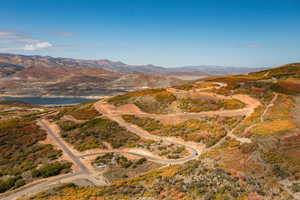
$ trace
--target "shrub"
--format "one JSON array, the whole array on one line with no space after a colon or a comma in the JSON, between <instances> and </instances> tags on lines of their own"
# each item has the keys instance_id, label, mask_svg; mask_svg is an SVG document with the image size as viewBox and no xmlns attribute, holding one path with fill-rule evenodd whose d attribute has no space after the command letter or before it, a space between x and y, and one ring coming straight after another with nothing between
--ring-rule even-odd
<instances>
[{"instance_id":1,"label":"shrub","mask_svg":"<svg viewBox=\"0 0 300 200\"><path fill-rule=\"evenodd\" d=\"M16 182L20 179L22 178L20 177L12 177L8 178L8 179L4 181L0 181L0 193L2 193L14 187Z\"/></svg>"},{"instance_id":2,"label":"shrub","mask_svg":"<svg viewBox=\"0 0 300 200\"><path fill-rule=\"evenodd\" d=\"M298 183L293 183L291 187L291 190L296 193L296 192L300 192L300 184Z\"/></svg>"},{"instance_id":3,"label":"shrub","mask_svg":"<svg viewBox=\"0 0 300 200\"><path fill-rule=\"evenodd\" d=\"M0 159L0 170L3 175L12 175L14 176L22 174L31 170L37 167L41 163L46 163L50 161L56 159L62 155L61 151L54 149L52 145L48 144L40 144L39 141L46 139L46 132L38 127L32 119L25 117L21 118L1 121L0 124L0 153L1 151Z\"/></svg>"},{"instance_id":4,"label":"shrub","mask_svg":"<svg viewBox=\"0 0 300 200\"><path fill-rule=\"evenodd\" d=\"M41 168L37 169L34 169L32 172L32 177L41 177L46 178L52 176L58 175L59 174L64 170L69 171L71 166L71 163L67 163L55 162L54 163L44 164Z\"/></svg>"},{"instance_id":5,"label":"shrub","mask_svg":"<svg viewBox=\"0 0 300 200\"><path fill-rule=\"evenodd\" d=\"M141 158L135 162L135 165L141 165L145 163L146 161L147 163L147 159L145 158Z\"/></svg>"},{"instance_id":6,"label":"shrub","mask_svg":"<svg viewBox=\"0 0 300 200\"><path fill-rule=\"evenodd\" d=\"M130 123L136 124L137 125L143 128L148 131L154 131L159 129L162 128L163 125L157 120L150 118L140 118L133 115L123 115L122 118L126 121Z\"/></svg>"},{"instance_id":7,"label":"shrub","mask_svg":"<svg viewBox=\"0 0 300 200\"><path fill-rule=\"evenodd\" d=\"M95 111L94 105L93 107L94 101L91 102L83 103L77 105L61 108L63 109L60 109L59 113L53 117L51 119L58 120L65 115L70 115L79 120L87 120L92 119L100 115L101 115L96 109Z\"/></svg>"},{"instance_id":8,"label":"shrub","mask_svg":"<svg viewBox=\"0 0 300 200\"><path fill-rule=\"evenodd\" d=\"M79 125L74 122L70 121L63 121L59 123L60 128L64 131L70 131L77 128Z\"/></svg>"},{"instance_id":9,"label":"shrub","mask_svg":"<svg viewBox=\"0 0 300 200\"><path fill-rule=\"evenodd\" d=\"M124 168L128 168L133 164L132 161L128 160L126 157L122 156L117 156L116 159L117 164Z\"/></svg>"},{"instance_id":10,"label":"shrub","mask_svg":"<svg viewBox=\"0 0 300 200\"><path fill-rule=\"evenodd\" d=\"M110 164L114 156L114 153L107 153L102 156L98 156L93 162L95 164Z\"/></svg>"},{"instance_id":11,"label":"shrub","mask_svg":"<svg viewBox=\"0 0 300 200\"><path fill-rule=\"evenodd\" d=\"M26 184L25 180L21 179L18 179L15 183L14 187L17 188L22 186Z\"/></svg>"},{"instance_id":12,"label":"shrub","mask_svg":"<svg viewBox=\"0 0 300 200\"><path fill-rule=\"evenodd\" d=\"M129 146L136 143L141 138L135 134L128 131L124 128L120 126L117 122L110 120L106 118L96 118L77 125L76 128L62 133L62 137L68 142L74 145L77 150L82 151L95 148L105 148L102 142L107 142L111 144L113 148L117 148L125 146Z\"/></svg>"}]
</instances>

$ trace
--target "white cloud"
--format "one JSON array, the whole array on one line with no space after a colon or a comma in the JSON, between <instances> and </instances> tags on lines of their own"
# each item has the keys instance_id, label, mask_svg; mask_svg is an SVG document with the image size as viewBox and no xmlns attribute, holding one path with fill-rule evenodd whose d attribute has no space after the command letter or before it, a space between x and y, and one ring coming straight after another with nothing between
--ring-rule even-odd
<instances>
[{"instance_id":1,"label":"white cloud","mask_svg":"<svg viewBox=\"0 0 300 200\"><path fill-rule=\"evenodd\" d=\"M9 47L0 47L0 50L3 51L15 51L19 50L28 51L33 51L45 49L50 48L53 46L50 42L46 41L43 41L31 38L31 37L24 34L20 32L14 31L1 31L0 29L0 45L1 43L4 44L9 45Z\"/></svg>"},{"instance_id":2,"label":"white cloud","mask_svg":"<svg viewBox=\"0 0 300 200\"><path fill-rule=\"evenodd\" d=\"M52 44L48 42L36 42L38 43L31 44L27 44L21 49L25 50L32 51L43 49L52 47Z\"/></svg>"}]
</instances>

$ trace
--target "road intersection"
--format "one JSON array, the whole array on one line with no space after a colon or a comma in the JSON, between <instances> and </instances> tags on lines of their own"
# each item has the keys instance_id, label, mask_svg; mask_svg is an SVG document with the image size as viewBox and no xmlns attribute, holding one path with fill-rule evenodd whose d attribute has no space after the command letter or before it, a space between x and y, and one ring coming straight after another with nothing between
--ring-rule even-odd
<instances>
[{"instance_id":1,"label":"road intersection","mask_svg":"<svg viewBox=\"0 0 300 200\"><path fill-rule=\"evenodd\" d=\"M46 120L39 120L38 123L43 129L45 129L50 137L64 153L76 167L76 170L66 175L61 175L43 180L35 184L31 184L31 186L25 186L2 198L4 200L10 200L18 198L25 195L37 193L65 180L72 181L83 177L94 183L92 176L92 172L81 159L88 157L104 154L109 152L124 153L135 156L144 157L152 161L164 164L182 164L191 160L197 159L202 153L207 152L208 149L201 149L188 142L176 140L172 138L162 137L156 136L149 133L143 129L135 125L126 122L122 117L122 113L114 113L106 108L104 101L99 101L94 104L95 109L104 116L116 122L121 126L143 138L158 141L162 141L173 144L183 146L189 151L189 155L183 158L175 159L166 159L137 152L117 150L112 149L107 151L88 153L80 155L75 154L57 133L53 129ZM243 115L250 115L256 107L260 105L258 101L246 95L242 96L236 96L246 104L246 108L237 111L227 110L217 111L202 113L191 113L189 114L199 116L224 114ZM225 137L217 143L209 149L213 148L218 145L223 141ZM233 137L232 130L228 130L227 135ZM226 86L226 84L218 83L217 88ZM184 113L184 115L189 115L188 113ZM145 114L146 115L153 115L151 114ZM236 136L234 136L235 140Z\"/></svg>"}]
</instances>

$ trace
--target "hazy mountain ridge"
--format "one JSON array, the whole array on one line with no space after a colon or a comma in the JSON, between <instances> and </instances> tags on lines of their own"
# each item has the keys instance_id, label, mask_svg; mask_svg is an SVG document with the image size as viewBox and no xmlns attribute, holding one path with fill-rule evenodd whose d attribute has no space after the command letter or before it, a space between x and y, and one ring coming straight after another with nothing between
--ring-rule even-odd
<instances>
[{"instance_id":1,"label":"hazy mountain ridge","mask_svg":"<svg viewBox=\"0 0 300 200\"><path fill-rule=\"evenodd\" d=\"M265 69L268 67L243 67L221 66L209 65L189 66L171 67L167 68L150 64L146 65L131 65L118 61L113 61L105 59L93 60L78 59L68 58L64 58L58 57L56 58L48 56L29 56L25 55L5 54L0 54L0 61L22 65L26 67L33 66L59 67L99 67L110 71L119 72L138 72L160 74L166 74L182 72L198 72L198 74L203 73L203 75L210 75L208 74L217 75L225 75L232 74L247 73L256 71L260 71Z\"/></svg>"},{"instance_id":2,"label":"hazy mountain ridge","mask_svg":"<svg viewBox=\"0 0 300 200\"><path fill-rule=\"evenodd\" d=\"M43 95L62 96L95 96L113 94L139 89L167 87L185 83L188 80L200 78L211 75L244 73L257 70L257 68L237 68L210 66L184 67L174 68L166 68L153 65L129 65L122 62L116 62L104 59L100 60L89 60L44 56L32 55L34 56L9 54L0 54L0 70L1 74L0 85L0 93L8 95L30 95L39 96Z\"/></svg>"},{"instance_id":3,"label":"hazy mountain ridge","mask_svg":"<svg viewBox=\"0 0 300 200\"><path fill-rule=\"evenodd\" d=\"M111 66L117 64L121 65L120 62L113 62L105 60L83 60L64 58L55 58L47 56L30 56L7 54L0 54L1 69L0 90L2 94L13 95L30 95L39 96L43 95L64 96L90 96L109 95L132 90L144 88L153 88L166 87L183 83L183 81L179 79L158 74L154 74L138 72L121 72L117 70L107 70L104 66Z\"/></svg>"},{"instance_id":4,"label":"hazy mountain ridge","mask_svg":"<svg viewBox=\"0 0 300 200\"><path fill-rule=\"evenodd\" d=\"M180 72L187 72L185 71L193 72L202 71L208 74L215 75L224 75L239 74L243 74L251 72L260 71L261 71L266 69L270 67L241 67L223 66L205 65L202 65L198 66L188 66L178 67L174 68L175 71Z\"/></svg>"}]
</instances>

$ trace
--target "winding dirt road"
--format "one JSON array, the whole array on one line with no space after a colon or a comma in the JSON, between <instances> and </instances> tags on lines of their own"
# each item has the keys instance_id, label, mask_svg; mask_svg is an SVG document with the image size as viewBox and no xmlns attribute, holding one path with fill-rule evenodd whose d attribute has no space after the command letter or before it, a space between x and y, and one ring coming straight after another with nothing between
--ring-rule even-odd
<instances>
[{"instance_id":1,"label":"winding dirt road","mask_svg":"<svg viewBox=\"0 0 300 200\"><path fill-rule=\"evenodd\" d=\"M41 181L41 182L20 188L2 199L5 200L12 200L28 194L32 195L48 188L64 180L72 181L83 177L96 184L92 176L92 172L90 170L82 160L87 157L111 152L124 153L136 156L144 157L152 161L164 164L181 164L191 160L196 159L200 155L219 145L223 141L225 137L213 146L207 149L202 148L190 142L181 141L175 138L160 137L158 136L152 135L143 129L135 125L126 122L121 116L125 114L135 114L133 113L120 112L115 108L102 101L99 101L94 104L95 109L110 119L117 122L121 126L143 138L149 139L157 141L162 141L173 144L183 146L191 153L187 156L179 159L165 159L149 155L136 151L137 152L117 150L112 149L104 152L95 152L79 155L75 154L62 139L62 138L57 135L51 126L43 120L39 120L39 125L46 130L48 134L61 150L66 154L73 164L78 167L71 173L50 178ZM231 97L222 96L221 98L225 98L238 99L246 104L245 108L234 110L211 111L198 113L182 113L166 115L158 115L138 112L136 114L158 119L172 116L182 118L197 117L216 115L227 116L244 115L248 116L253 112L256 107L260 105L259 101L246 95L234 95ZM224 87L227 84L222 83L218 83L216 88ZM232 133L233 129L228 131L227 135L233 137ZM209 94L215 96L214 94Z\"/></svg>"}]
</instances>

